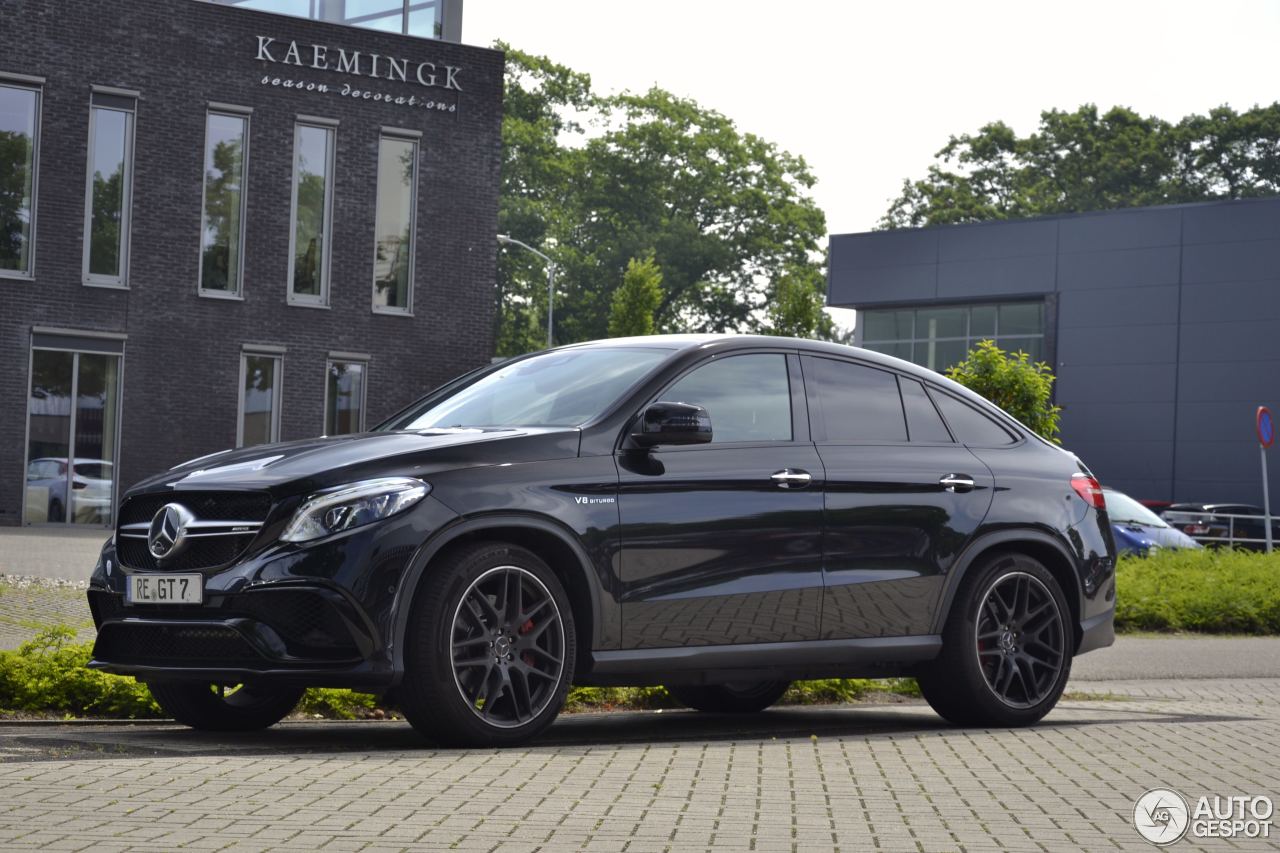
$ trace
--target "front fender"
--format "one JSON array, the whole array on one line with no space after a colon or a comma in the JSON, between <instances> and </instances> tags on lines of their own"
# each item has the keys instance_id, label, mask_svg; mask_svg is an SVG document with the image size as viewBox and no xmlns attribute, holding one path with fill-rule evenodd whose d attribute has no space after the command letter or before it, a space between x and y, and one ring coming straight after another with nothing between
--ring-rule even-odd
<instances>
[{"instance_id":1,"label":"front fender","mask_svg":"<svg viewBox=\"0 0 1280 853\"><path fill-rule=\"evenodd\" d=\"M574 555L578 563L576 575L588 585L587 596L591 606L592 649L608 647L609 625L620 625L620 612L615 603L610 612L605 612L609 599L603 593L600 581L585 548L573 532L553 519L533 514L503 513L460 519L443 528L427 540L412 558L409 568L404 574L395 598L391 650L396 685L402 679L405 668L404 652L413 602L419 587L435 557L450 545L464 538L491 531L494 539L500 541L513 530L526 531L553 536Z\"/></svg>"}]
</instances>

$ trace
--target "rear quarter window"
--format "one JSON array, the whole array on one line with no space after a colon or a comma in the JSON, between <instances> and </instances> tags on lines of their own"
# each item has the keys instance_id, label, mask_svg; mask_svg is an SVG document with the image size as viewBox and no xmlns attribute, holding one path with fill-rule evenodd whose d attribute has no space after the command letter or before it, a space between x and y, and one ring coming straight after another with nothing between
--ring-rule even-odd
<instances>
[{"instance_id":1,"label":"rear quarter window","mask_svg":"<svg viewBox=\"0 0 1280 853\"><path fill-rule=\"evenodd\" d=\"M944 392L930 389L929 393L939 409L956 440L966 445L989 447L1006 446L1014 443L1017 439L1013 434L974 407Z\"/></svg>"}]
</instances>

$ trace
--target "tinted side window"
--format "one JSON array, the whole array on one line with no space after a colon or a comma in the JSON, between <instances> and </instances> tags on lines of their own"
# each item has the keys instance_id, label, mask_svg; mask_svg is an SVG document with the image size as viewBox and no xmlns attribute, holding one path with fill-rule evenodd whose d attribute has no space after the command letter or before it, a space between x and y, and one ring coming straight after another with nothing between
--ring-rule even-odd
<instances>
[{"instance_id":1,"label":"tinted side window","mask_svg":"<svg viewBox=\"0 0 1280 853\"><path fill-rule=\"evenodd\" d=\"M705 407L710 415L714 443L754 441L790 441L792 437L792 420L790 387L785 356L780 354L752 354L719 359L696 369L678 381L661 396L664 401L688 403Z\"/></svg>"},{"instance_id":2,"label":"tinted side window","mask_svg":"<svg viewBox=\"0 0 1280 853\"><path fill-rule=\"evenodd\" d=\"M936 409L919 381L899 375L898 379L906 413L910 440L914 442L951 442L952 439Z\"/></svg>"},{"instance_id":3,"label":"tinted side window","mask_svg":"<svg viewBox=\"0 0 1280 853\"><path fill-rule=\"evenodd\" d=\"M931 390L930 395L937 404L957 441L967 445L982 446L999 446L1013 443L1014 439L1005 429L986 416L967 404L947 394Z\"/></svg>"},{"instance_id":4,"label":"tinted side window","mask_svg":"<svg viewBox=\"0 0 1280 853\"><path fill-rule=\"evenodd\" d=\"M907 434L902 404L895 375L881 370L826 358L805 357L804 366L806 382L816 403L814 416L820 420L827 441L875 441L906 442Z\"/></svg>"}]
</instances>

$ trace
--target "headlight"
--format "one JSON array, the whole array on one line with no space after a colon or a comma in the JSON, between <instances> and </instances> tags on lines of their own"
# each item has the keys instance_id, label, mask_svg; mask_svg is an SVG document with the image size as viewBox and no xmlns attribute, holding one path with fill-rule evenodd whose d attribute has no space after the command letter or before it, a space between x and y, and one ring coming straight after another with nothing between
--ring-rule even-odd
<instances>
[{"instance_id":1,"label":"headlight","mask_svg":"<svg viewBox=\"0 0 1280 853\"><path fill-rule=\"evenodd\" d=\"M287 542L306 542L384 519L411 507L428 494L430 486L420 480L399 477L363 481L342 486L311 495L294 514L280 539Z\"/></svg>"}]
</instances>

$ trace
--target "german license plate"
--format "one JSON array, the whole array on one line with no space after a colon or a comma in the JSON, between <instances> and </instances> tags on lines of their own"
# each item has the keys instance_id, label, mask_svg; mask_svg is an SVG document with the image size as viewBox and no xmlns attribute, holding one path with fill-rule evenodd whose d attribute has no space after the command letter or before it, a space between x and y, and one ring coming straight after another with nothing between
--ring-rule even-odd
<instances>
[{"instance_id":1,"label":"german license plate","mask_svg":"<svg viewBox=\"0 0 1280 853\"><path fill-rule=\"evenodd\" d=\"M203 597L203 577L198 574L135 575L128 576L127 601L131 604L201 604Z\"/></svg>"}]
</instances>

